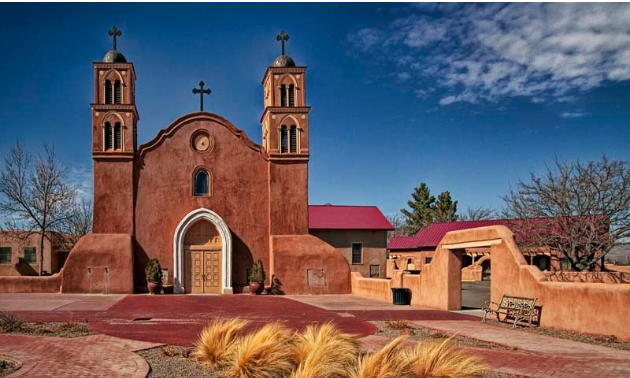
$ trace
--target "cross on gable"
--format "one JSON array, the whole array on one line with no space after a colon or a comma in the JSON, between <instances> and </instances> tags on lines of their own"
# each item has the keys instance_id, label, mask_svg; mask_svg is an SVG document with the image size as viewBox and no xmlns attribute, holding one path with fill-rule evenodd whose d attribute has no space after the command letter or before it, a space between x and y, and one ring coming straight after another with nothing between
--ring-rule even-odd
<instances>
[{"instance_id":1,"label":"cross on gable","mask_svg":"<svg viewBox=\"0 0 630 378\"><path fill-rule=\"evenodd\" d=\"M121 30L116 27L118 26L114 25L111 29L108 30L108 35L112 37L113 39L113 50L117 50L117 37L120 37L122 34Z\"/></svg>"},{"instance_id":2,"label":"cross on gable","mask_svg":"<svg viewBox=\"0 0 630 378\"><path fill-rule=\"evenodd\" d=\"M211 92L210 88L204 89L205 82L201 81L199 83L200 88L193 88L192 90L193 94L199 94L200 96L200 111L204 112L203 111L203 95L205 94L209 95Z\"/></svg>"},{"instance_id":3,"label":"cross on gable","mask_svg":"<svg viewBox=\"0 0 630 378\"><path fill-rule=\"evenodd\" d=\"M284 30L280 30L282 31L277 35L276 40L281 42L281 49L282 55L285 55L285 41L288 41L290 37Z\"/></svg>"}]
</instances>

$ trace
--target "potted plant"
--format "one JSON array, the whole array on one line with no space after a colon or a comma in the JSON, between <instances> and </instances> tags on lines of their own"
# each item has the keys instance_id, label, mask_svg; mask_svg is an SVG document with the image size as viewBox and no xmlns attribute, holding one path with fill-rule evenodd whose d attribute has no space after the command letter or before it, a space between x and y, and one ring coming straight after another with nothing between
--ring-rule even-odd
<instances>
[{"instance_id":1,"label":"potted plant","mask_svg":"<svg viewBox=\"0 0 630 378\"><path fill-rule=\"evenodd\" d=\"M157 258L153 258L148 261L145 269L145 273L147 282L148 289L150 294L159 294L162 289L162 271L161 266Z\"/></svg>"},{"instance_id":2,"label":"potted plant","mask_svg":"<svg viewBox=\"0 0 630 378\"><path fill-rule=\"evenodd\" d=\"M259 258L254 264L251 269L248 278L250 291L252 295L259 295L264 289L265 273L262 261Z\"/></svg>"}]
</instances>

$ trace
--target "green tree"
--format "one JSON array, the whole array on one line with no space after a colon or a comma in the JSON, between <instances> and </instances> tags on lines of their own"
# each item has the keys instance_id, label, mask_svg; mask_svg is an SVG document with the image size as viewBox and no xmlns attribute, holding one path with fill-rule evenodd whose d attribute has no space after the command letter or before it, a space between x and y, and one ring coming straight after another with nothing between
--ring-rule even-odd
<instances>
[{"instance_id":1,"label":"green tree","mask_svg":"<svg viewBox=\"0 0 630 378\"><path fill-rule=\"evenodd\" d=\"M445 191L440 193L433 207L433 214L434 222L450 222L458 220L457 207L458 201L453 201L449 191Z\"/></svg>"},{"instance_id":2,"label":"green tree","mask_svg":"<svg viewBox=\"0 0 630 378\"><path fill-rule=\"evenodd\" d=\"M435 197L430 194L430 191L426 183L422 182L419 186L415 188L412 194L412 200L407 202L409 209L400 209L405 218L405 233L409 234L413 234L417 233L419 229L426 227L434 222L434 213L433 208L435 201Z\"/></svg>"}]
</instances>

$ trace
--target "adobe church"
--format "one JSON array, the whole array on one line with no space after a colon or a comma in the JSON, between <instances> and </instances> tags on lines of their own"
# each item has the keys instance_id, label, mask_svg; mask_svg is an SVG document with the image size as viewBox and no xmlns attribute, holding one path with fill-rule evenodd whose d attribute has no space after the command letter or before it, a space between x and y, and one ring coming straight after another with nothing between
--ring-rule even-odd
<instances>
[{"instance_id":1,"label":"adobe church","mask_svg":"<svg viewBox=\"0 0 630 378\"><path fill-rule=\"evenodd\" d=\"M260 118L263 145L252 142L243 131L221 116L203 111L203 96L210 93L202 81L193 91L201 103L201 111L182 116L145 143L138 146L137 133L139 117L135 95L136 73L134 66L117 48L116 39L122 33L115 27L109 31L115 45L100 62L93 62L95 100L91 105L94 176L94 210L93 233L82 238L70 254L59 276L42 277L31 291L53 291L56 286L63 292L147 292L144 269L149 258L158 258L167 276L165 284L175 285L175 292L220 294L238 292L247 285L247 274L254 261L261 259L267 272L267 286L272 276L281 281L284 292L294 294L350 293L350 271L384 277L386 255L386 232L393 228L376 206L308 206L309 127L310 117L306 94L306 67L297 65L283 50L289 36L282 31L277 37L283 51L262 76L264 110ZM318 225L309 230L309 215Z\"/></svg>"}]
</instances>

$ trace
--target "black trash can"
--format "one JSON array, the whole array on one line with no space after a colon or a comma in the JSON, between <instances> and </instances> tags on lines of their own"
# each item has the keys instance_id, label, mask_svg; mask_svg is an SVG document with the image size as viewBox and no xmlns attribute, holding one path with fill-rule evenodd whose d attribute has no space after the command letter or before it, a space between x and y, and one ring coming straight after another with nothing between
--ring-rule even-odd
<instances>
[{"instance_id":1,"label":"black trash can","mask_svg":"<svg viewBox=\"0 0 630 378\"><path fill-rule=\"evenodd\" d=\"M393 304L396 305L410 305L411 297L411 292L409 289L405 288L392 288L393 298Z\"/></svg>"}]
</instances>

